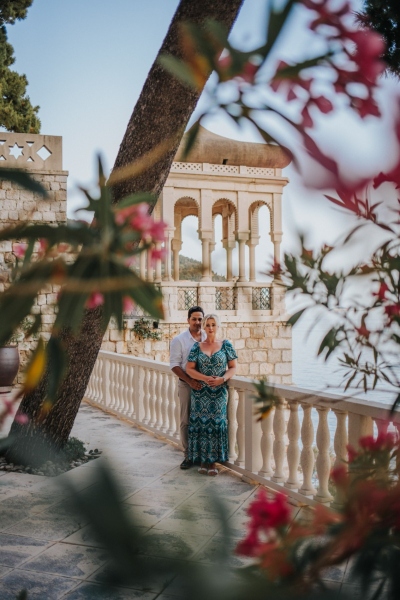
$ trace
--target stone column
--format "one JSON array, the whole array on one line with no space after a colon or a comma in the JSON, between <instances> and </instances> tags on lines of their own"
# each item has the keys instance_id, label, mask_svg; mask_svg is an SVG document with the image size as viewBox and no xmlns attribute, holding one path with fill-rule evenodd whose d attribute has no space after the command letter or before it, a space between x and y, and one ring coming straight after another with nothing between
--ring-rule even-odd
<instances>
[{"instance_id":1,"label":"stone column","mask_svg":"<svg viewBox=\"0 0 400 600\"><path fill-rule=\"evenodd\" d=\"M155 262L155 282L157 283L161 283L162 279L162 272L161 263L162 263L161 259L157 258ZM156 250L161 250L161 243L157 242L155 246Z\"/></svg>"},{"instance_id":2,"label":"stone column","mask_svg":"<svg viewBox=\"0 0 400 600\"><path fill-rule=\"evenodd\" d=\"M232 258L232 251L235 247L236 243L233 239L232 241L223 240L223 246L226 251L227 268L226 271L226 279L231 282L233 279Z\"/></svg>"},{"instance_id":3,"label":"stone column","mask_svg":"<svg viewBox=\"0 0 400 600\"><path fill-rule=\"evenodd\" d=\"M239 244L239 276L238 281L241 282L247 281L246 275L245 264L245 250L246 242L249 238L249 232L237 232L237 240Z\"/></svg>"},{"instance_id":4,"label":"stone column","mask_svg":"<svg viewBox=\"0 0 400 600\"><path fill-rule=\"evenodd\" d=\"M147 253L147 281L152 282L153 282L154 278L154 270L151 258L151 248L149 248L146 253Z\"/></svg>"},{"instance_id":5,"label":"stone column","mask_svg":"<svg viewBox=\"0 0 400 600\"><path fill-rule=\"evenodd\" d=\"M209 256L210 271L210 276L212 280L212 254L215 249L216 243L217 242L210 242L209 247L209 251L210 257Z\"/></svg>"},{"instance_id":6,"label":"stone column","mask_svg":"<svg viewBox=\"0 0 400 600\"><path fill-rule=\"evenodd\" d=\"M172 249L174 261L173 273L173 277L174 281L179 281L180 276L179 273L179 253L181 249L182 245L182 243L180 239L174 238L172 241Z\"/></svg>"},{"instance_id":7,"label":"stone column","mask_svg":"<svg viewBox=\"0 0 400 600\"><path fill-rule=\"evenodd\" d=\"M247 244L249 248L249 281L252 282L256 281L256 276L255 253L255 249L259 242L259 237L257 238L252 237L247 243Z\"/></svg>"},{"instance_id":8,"label":"stone column","mask_svg":"<svg viewBox=\"0 0 400 600\"><path fill-rule=\"evenodd\" d=\"M281 243L282 239L282 232L275 232L273 233L271 232L270 236L274 246L274 259L275 263L280 263L281 259L280 252ZM280 279L280 277L277 273L274 278L276 279Z\"/></svg>"},{"instance_id":9,"label":"stone column","mask_svg":"<svg viewBox=\"0 0 400 600\"><path fill-rule=\"evenodd\" d=\"M140 277L142 280L146 280L146 256L147 252L146 251L142 251L140 255Z\"/></svg>"},{"instance_id":10,"label":"stone column","mask_svg":"<svg viewBox=\"0 0 400 600\"><path fill-rule=\"evenodd\" d=\"M210 255L210 246L212 243L212 231L200 230L199 235L202 245L202 267L203 273L201 281L211 281Z\"/></svg>"},{"instance_id":11,"label":"stone column","mask_svg":"<svg viewBox=\"0 0 400 600\"><path fill-rule=\"evenodd\" d=\"M164 268L164 272L163 281L172 281L171 268L171 247L173 232L173 230L169 229L166 231L165 242L165 249ZM178 275L179 277L179 270Z\"/></svg>"}]
</instances>

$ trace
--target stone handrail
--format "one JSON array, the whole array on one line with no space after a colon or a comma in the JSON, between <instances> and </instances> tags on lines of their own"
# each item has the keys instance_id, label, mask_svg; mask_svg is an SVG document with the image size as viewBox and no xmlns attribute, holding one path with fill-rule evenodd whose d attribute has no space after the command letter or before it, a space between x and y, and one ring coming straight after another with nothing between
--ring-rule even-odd
<instances>
[{"instance_id":1,"label":"stone handrail","mask_svg":"<svg viewBox=\"0 0 400 600\"><path fill-rule=\"evenodd\" d=\"M170 173L187 173L221 175L225 175L231 177L237 177L266 178L273 178L281 176L281 169L243 166L238 166L218 164L204 163L176 162L176 161L172 163Z\"/></svg>"},{"instance_id":2,"label":"stone handrail","mask_svg":"<svg viewBox=\"0 0 400 600\"><path fill-rule=\"evenodd\" d=\"M227 466L242 475L243 479L254 480L271 488L284 491L296 502L312 505L335 503L328 486L331 467L347 460L347 443L357 447L358 440L361 436L387 430L390 405L301 389L293 386L275 385L275 391L282 401L263 421L258 421L254 409L254 388L252 379L234 376L229 382L228 420L229 438L229 460ZM146 428L156 434L179 443L179 400L177 394L177 377L171 372L168 364L116 353L100 351L84 398L89 402ZM336 418L335 429L332 437L328 425L328 414L332 411ZM391 421L396 430L400 431L400 412L396 412ZM314 451L315 445L318 451L316 460Z\"/></svg>"},{"instance_id":3,"label":"stone handrail","mask_svg":"<svg viewBox=\"0 0 400 600\"><path fill-rule=\"evenodd\" d=\"M29 170L38 171L42 170L49 171L62 171L62 137L37 134L0 132L0 168L21 168Z\"/></svg>"}]
</instances>

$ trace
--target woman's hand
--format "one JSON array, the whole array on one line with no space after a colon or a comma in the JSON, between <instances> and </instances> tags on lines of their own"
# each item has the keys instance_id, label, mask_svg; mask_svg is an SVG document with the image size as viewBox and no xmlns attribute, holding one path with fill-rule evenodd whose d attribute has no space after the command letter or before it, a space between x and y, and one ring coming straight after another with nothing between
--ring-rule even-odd
<instances>
[{"instance_id":1,"label":"woman's hand","mask_svg":"<svg viewBox=\"0 0 400 600\"><path fill-rule=\"evenodd\" d=\"M222 377L216 376L213 376L209 377L206 383L209 387L217 387L223 384L224 382L224 378Z\"/></svg>"}]
</instances>

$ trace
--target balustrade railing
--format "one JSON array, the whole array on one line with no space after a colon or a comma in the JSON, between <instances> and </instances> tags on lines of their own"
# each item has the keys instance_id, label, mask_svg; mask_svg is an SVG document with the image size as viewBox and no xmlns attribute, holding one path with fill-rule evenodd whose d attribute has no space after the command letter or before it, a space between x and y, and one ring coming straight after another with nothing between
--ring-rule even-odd
<instances>
[{"instance_id":1,"label":"balustrade railing","mask_svg":"<svg viewBox=\"0 0 400 600\"><path fill-rule=\"evenodd\" d=\"M329 476L332 467L346 460L346 447L349 442L355 447L361 436L382 431L388 424L390 405L305 390L292 386L276 385L275 390L281 399L279 405L260 422L254 412L254 389L252 380L236 376L229 381L228 420L229 456L228 467L241 474L245 480L254 480L276 490L283 490L297 502L314 505L318 503L329 504L335 500L329 487ZM156 434L179 443L179 401L176 388L177 378L170 370L168 364L130 356L101 351L94 368L86 394L87 401L146 428ZM400 412L396 412L390 419L391 426L400 432Z\"/></svg>"}]
</instances>

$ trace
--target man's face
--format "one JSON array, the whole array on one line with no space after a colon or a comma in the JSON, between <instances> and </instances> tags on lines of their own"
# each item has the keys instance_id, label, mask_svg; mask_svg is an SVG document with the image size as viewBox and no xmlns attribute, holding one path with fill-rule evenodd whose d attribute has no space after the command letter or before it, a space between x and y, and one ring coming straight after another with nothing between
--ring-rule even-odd
<instances>
[{"instance_id":1,"label":"man's face","mask_svg":"<svg viewBox=\"0 0 400 600\"><path fill-rule=\"evenodd\" d=\"M200 331L202 323L203 318L203 314L199 311L200 312L193 312L189 318L188 317L189 329L192 333L197 333Z\"/></svg>"}]
</instances>

